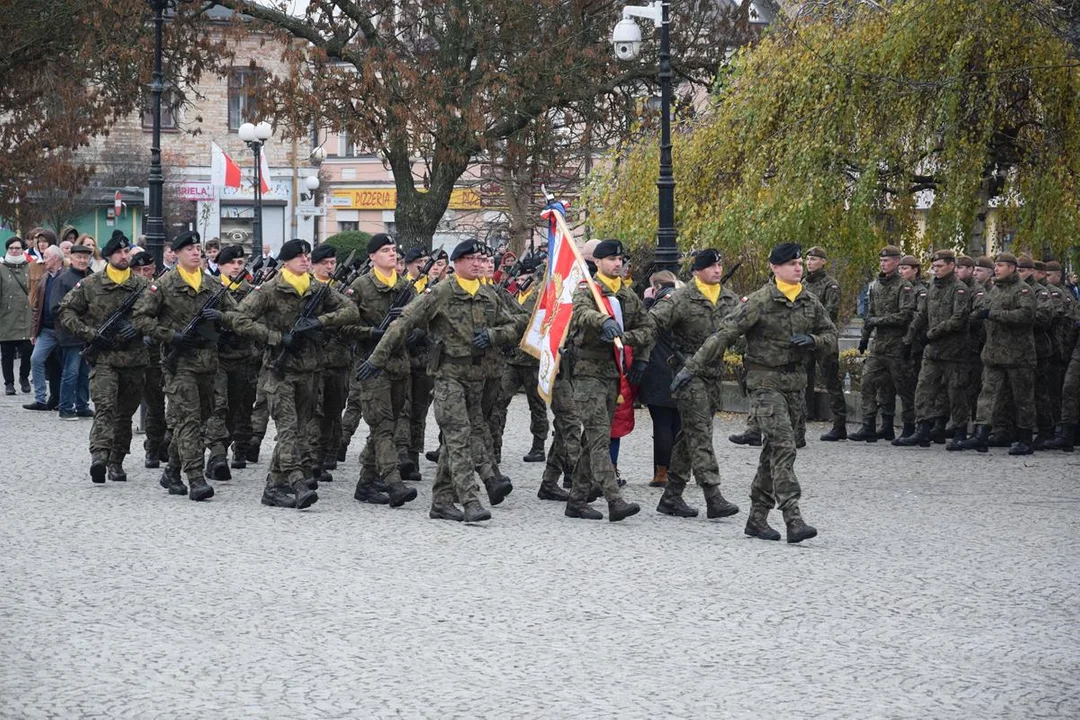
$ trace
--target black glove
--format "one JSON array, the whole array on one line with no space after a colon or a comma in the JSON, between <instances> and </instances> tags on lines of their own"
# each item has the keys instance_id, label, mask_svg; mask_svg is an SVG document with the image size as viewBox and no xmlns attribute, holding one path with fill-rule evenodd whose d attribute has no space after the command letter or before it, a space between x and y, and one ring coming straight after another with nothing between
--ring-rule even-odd
<instances>
[{"instance_id":1,"label":"black glove","mask_svg":"<svg viewBox=\"0 0 1080 720\"><path fill-rule=\"evenodd\" d=\"M372 327L370 335L371 336L371 340L377 343L382 338L386 331L378 327Z\"/></svg>"},{"instance_id":2,"label":"black glove","mask_svg":"<svg viewBox=\"0 0 1080 720\"><path fill-rule=\"evenodd\" d=\"M301 343L302 338L300 334L288 331L283 333L281 339L281 346L288 350L294 350L298 348Z\"/></svg>"},{"instance_id":3,"label":"black glove","mask_svg":"<svg viewBox=\"0 0 1080 720\"><path fill-rule=\"evenodd\" d=\"M990 308L983 308L975 313L974 317L979 320L984 320L989 319L990 315Z\"/></svg>"},{"instance_id":4,"label":"black glove","mask_svg":"<svg viewBox=\"0 0 1080 720\"><path fill-rule=\"evenodd\" d=\"M223 313L215 308L205 307L200 310L200 317L204 320L214 322L220 322Z\"/></svg>"},{"instance_id":5,"label":"black glove","mask_svg":"<svg viewBox=\"0 0 1080 720\"><path fill-rule=\"evenodd\" d=\"M874 317L869 317L864 319L863 324L865 328L872 329L878 324L878 319Z\"/></svg>"},{"instance_id":6,"label":"black glove","mask_svg":"<svg viewBox=\"0 0 1080 720\"><path fill-rule=\"evenodd\" d=\"M621 329L615 319L608 317L610 318L605 319L601 328L601 339L606 342L613 342L615 338L622 338L623 334Z\"/></svg>"},{"instance_id":7,"label":"black glove","mask_svg":"<svg viewBox=\"0 0 1080 720\"><path fill-rule=\"evenodd\" d=\"M929 328L925 333L925 339L927 343L931 343L935 341L939 336L939 331L935 328Z\"/></svg>"},{"instance_id":8,"label":"black glove","mask_svg":"<svg viewBox=\"0 0 1080 720\"><path fill-rule=\"evenodd\" d=\"M912 354L912 345L907 343L903 344L902 356L905 361L910 361Z\"/></svg>"},{"instance_id":9,"label":"black glove","mask_svg":"<svg viewBox=\"0 0 1080 720\"><path fill-rule=\"evenodd\" d=\"M144 345L148 348L153 348L156 342L149 336L144 336L142 340Z\"/></svg>"},{"instance_id":10,"label":"black glove","mask_svg":"<svg viewBox=\"0 0 1080 720\"><path fill-rule=\"evenodd\" d=\"M413 328L407 335L405 341L406 346L410 348L421 347L426 339L426 332L421 328Z\"/></svg>"},{"instance_id":11,"label":"black glove","mask_svg":"<svg viewBox=\"0 0 1080 720\"><path fill-rule=\"evenodd\" d=\"M857 348L860 355L866 352L869 343L869 339L865 337L861 338Z\"/></svg>"},{"instance_id":12,"label":"black glove","mask_svg":"<svg viewBox=\"0 0 1080 720\"><path fill-rule=\"evenodd\" d=\"M323 325L317 318L306 317L302 317L297 319L292 330L293 333L298 335L316 331L322 329Z\"/></svg>"},{"instance_id":13,"label":"black glove","mask_svg":"<svg viewBox=\"0 0 1080 720\"><path fill-rule=\"evenodd\" d=\"M121 342L125 343L133 339L139 335L138 331L131 322L127 320L124 320L117 325L116 338Z\"/></svg>"},{"instance_id":14,"label":"black glove","mask_svg":"<svg viewBox=\"0 0 1080 720\"><path fill-rule=\"evenodd\" d=\"M402 306L392 306L388 311L388 316L391 320L395 320L400 317L404 309Z\"/></svg>"},{"instance_id":15,"label":"black glove","mask_svg":"<svg viewBox=\"0 0 1080 720\"><path fill-rule=\"evenodd\" d=\"M194 349L199 347L200 345L198 338L186 336L182 333L178 331L173 331L173 335L169 342L171 346L181 349Z\"/></svg>"},{"instance_id":16,"label":"black glove","mask_svg":"<svg viewBox=\"0 0 1080 720\"><path fill-rule=\"evenodd\" d=\"M639 385L648 366L648 361L644 360L635 359L627 373L628 382L633 385Z\"/></svg>"},{"instance_id":17,"label":"black glove","mask_svg":"<svg viewBox=\"0 0 1080 720\"><path fill-rule=\"evenodd\" d=\"M91 340L90 345L94 350L101 351L111 350L115 348L115 344L111 338L101 334L96 334L92 341Z\"/></svg>"},{"instance_id":18,"label":"black glove","mask_svg":"<svg viewBox=\"0 0 1080 720\"><path fill-rule=\"evenodd\" d=\"M473 341L472 343L474 348L481 349L486 349L492 346L490 335L487 329L482 328L474 331Z\"/></svg>"},{"instance_id":19,"label":"black glove","mask_svg":"<svg viewBox=\"0 0 1080 720\"><path fill-rule=\"evenodd\" d=\"M805 334L796 334L791 337L791 343L797 347L802 348L811 349L816 346L816 341L811 335Z\"/></svg>"},{"instance_id":20,"label":"black glove","mask_svg":"<svg viewBox=\"0 0 1080 720\"><path fill-rule=\"evenodd\" d=\"M368 379L377 375L381 370L373 365L369 360L364 360L358 367L356 373L356 379L362 381Z\"/></svg>"},{"instance_id":21,"label":"black glove","mask_svg":"<svg viewBox=\"0 0 1080 720\"><path fill-rule=\"evenodd\" d=\"M694 375L687 367L683 367L676 375L669 389L672 394L676 393L690 382Z\"/></svg>"}]
</instances>

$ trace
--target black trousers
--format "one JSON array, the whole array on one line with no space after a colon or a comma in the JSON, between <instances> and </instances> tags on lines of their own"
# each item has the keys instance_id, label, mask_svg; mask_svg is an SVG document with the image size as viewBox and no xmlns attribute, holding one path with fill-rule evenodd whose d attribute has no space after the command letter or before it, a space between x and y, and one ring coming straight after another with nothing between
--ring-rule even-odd
<instances>
[{"instance_id":1,"label":"black trousers","mask_svg":"<svg viewBox=\"0 0 1080 720\"><path fill-rule=\"evenodd\" d=\"M14 362L17 355L21 358L19 372L19 382L28 382L31 368L30 359L33 348L29 340L17 340L0 342L0 361L5 385L15 385L14 370Z\"/></svg>"},{"instance_id":2,"label":"black trousers","mask_svg":"<svg viewBox=\"0 0 1080 720\"><path fill-rule=\"evenodd\" d=\"M653 447L654 465L666 467L670 465L671 456L676 436L681 428L681 417L677 408L649 404L648 408L653 424Z\"/></svg>"}]
</instances>

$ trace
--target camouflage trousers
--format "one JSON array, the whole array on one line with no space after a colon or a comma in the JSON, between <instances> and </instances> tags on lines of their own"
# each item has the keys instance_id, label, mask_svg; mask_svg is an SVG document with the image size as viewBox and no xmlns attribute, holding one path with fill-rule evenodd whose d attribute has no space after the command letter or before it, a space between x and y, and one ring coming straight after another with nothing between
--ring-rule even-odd
<instances>
[{"instance_id":1,"label":"camouflage trousers","mask_svg":"<svg viewBox=\"0 0 1080 720\"><path fill-rule=\"evenodd\" d=\"M255 399L251 415L253 444L259 444L265 436L269 420L269 406L265 388L265 381L268 370L265 364L261 364L257 377Z\"/></svg>"},{"instance_id":2,"label":"camouflage trousers","mask_svg":"<svg viewBox=\"0 0 1080 720\"><path fill-rule=\"evenodd\" d=\"M219 441L226 448L231 442L236 452L244 452L252 439L252 411L255 400L258 366L253 360L239 361L220 360L215 380L215 397L213 414L207 422L206 431L208 438Z\"/></svg>"},{"instance_id":3,"label":"camouflage trousers","mask_svg":"<svg viewBox=\"0 0 1080 720\"><path fill-rule=\"evenodd\" d=\"M501 395L501 372L490 375L492 379L484 381L481 399L481 405L482 415L485 421L481 432L482 445L480 451L474 455L477 471L482 481L486 482L495 479L500 473L498 467L499 461L496 451L494 436L494 418Z\"/></svg>"},{"instance_id":4,"label":"camouflage trousers","mask_svg":"<svg viewBox=\"0 0 1080 720\"><path fill-rule=\"evenodd\" d=\"M129 452L132 435L132 417L138 409L141 399L144 380L144 367L116 367L106 364L95 364L90 371L90 396L94 405L94 415L89 437L90 453L108 452L110 462L121 462Z\"/></svg>"},{"instance_id":5,"label":"camouflage trousers","mask_svg":"<svg viewBox=\"0 0 1080 720\"><path fill-rule=\"evenodd\" d=\"M1061 422L1075 424L1080 423L1080 344L1078 350L1074 352L1066 369L1062 390L1061 413Z\"/></svg>"},{"instance_id":6,"label":"camouflage trousers","mask_svg":"<svg viewBox=\"0 0 1080 720\"><path fill-rule=\"evenodd\" d=\"M721 482L713 445L714 415L723 408L721 379L695 377L675 395L681 420L681 427L675 438L668 470L668 488L672 494L680 494L692 476L691 472L699 485L703 487L714 486L719 487Z\"/></svg>"},{"instance_id":7,"label":"camouflage trousers","mask_svg":"<svg viewBox=\"0 0 1080 720\"><path fill-rule=\"evenodd\" d=\"M314 463L320 463L328 457L336 456L341 435L341 418L348 391L350 367L324 368L318 374L318 401L309 429L310 443L315 456Z\"/></svg>"},{"instance_id":8,"label":"camouflage trousers","mask_svg":"<svg viewBox=\"0 0 1080 720\"><path fill-rule=\"evenodd\" d=\"M1034 430L1036 422L1036 415L1034 399L1035 377L1035 367L1013 367L985 364L983 371L983 381L977 405L976 425L993 425L995 410L1004 393L1011 393L1011 410L1007 404L1002 406L1019 429L1026 430Z\"/></svg>"},{"instance_id":9,"label":"camouflage trousers","mask_svg":"<svg viewBox=\"0 0 1080 720\"><path fill-rule=\"evenodd\" d=\"M554 429L552 442L543 473L543 482L551 484L556 483L563 474L569 480L580 455L581 421L573 395L573 385L564 372L555 377L551 395L552 424Z\"/></svg>"},{"instance_id":10,"label":"camouflage trousers","mask_svg":"<svg viewBox=\"0 0 1080 720\"><path fill-rule=\"evenodd\" d=\"M800 445L804 443L805 439L807 411L805 399L806 395L804 390L803 397L800 401L801 408L797 418L794 428L796 443ZM746 431L760 434L760 430L757 419L752 412L748 413ZM749 400L750 393L747 390L747 396Z\"/></svg>"},{"instance_id":11,"label":"camouflage trousers","mask_svg":"<svg viewBox=\"0 0 1080 720\"><path fill-rule=\"evenodd\" d=\"M931 421L940 417L948 417L950 427L966 431L968 421L970 417L970 408L968 404L968 393L969 367L966 362L924 358L922 363L915 394L915 404L917 421Z\"/></svg>"},{"instance_id":12,"label":"camouflage trousers","mask_svg":"<svg viewBox=\"0 0 1080 720\"><path fill-rule=\"evenodd\" d=\"M439 377L435 379L433 388L435 417L442 434L442 443L435 480L432 490L432 503L459 501L463 503L477 500L478 486L475 473L474 453L483 446L483 428L485 424L481 408L482 382Z\"/></svg>"},{"instance_id":13,"label":"camouflage trousers","mask_svg":"<svg viewBox=\"0 0 1080 720\"><path fill-rule=\"evenodd\" d=\"M281 377L267 371L263 383L270 415L273 419L277 430L277 438L271 460L268 485L277 486L290 485L305 477L305 459L310 438L307 430L314 413L318 395L316 374L287 372Z\"/></svg>"},{"instance_id":14,"label":"camouflage trousers","mask_svg":"<svg viewBox=\"0 0 1080 720\"><path fill-rule=\"evenodd\" d=\"M161 455L167 453L166 435L167 431L165 412L164 379L161 368L156 359L152 359L151 364L145 368L142 400L146 407L144 422L145 439L143 444L145 453L155 452Z\"/></svg>"},{"instance_id":15,"label":"camouflage trousers","mask_svg":"<svg viewBox=\"0 0 1080 720\"><path fill-rule=\"evenodd\" d=\"M189 479L203 478L205 451L208 444L204 426L214 410L215 373L194 373L181 370L175 372L165 369L164 373L166 402L166 420L173 437L169 446L169 466L180 467ZM222 445L210 445L211 455L223 455L225 451Z\"/></svg>"},{"instance_id":16,"label":"camouflage trousers","mask_svg":"<svg viewBox=\"0 0 1080 720\"><path fill-rule=\"evenodd\" d=\"M865 360L862 377L861 398L862 417L865 421L875 417L879 411L884 415L895 415L895 397L899 394L902 405L902 420L905 424L914 423L915 419L914 390L916 382L912 362L898 356L870 355Z\"/></svg>"},{"instance_id":17,"label":"camouflage trousers","mask_svg":"<svg viewBox=\"0 0 1080 720\"><path fill-rule=\"evenodd\" d=\"M611 427L618 400L620 381L616 378L602 378L587 376L578 376L573 379L574 400L581 418L582 426L580 454L572 475L571 499L584 502L594 484L598 484L609 502L621 497L610 455Z\"/></svg>"},{"instance_id":18,"label":"camouflage trousers","mask_svg":"<svg viewBox=\"0 0 1080 720\"><path fill-rule=\"evenodd\" d=\"M1051 362L1049 368L1049 384L1050 406L1052 421L1055 425L1061 422L1061 412L1063 397L1063 386L1065 375L1067 368L1067 358L1065 362L1055 358Z\"/></svg>"},{"instance_id":19,"label":"camouflage trousers","mask_svg":"<svg viewBox=\"0 0 1080 720\"><path fill-rule=\"evenodd\" d=\"M811 358L807 363L807 388L805 394L805 402L807 409L807 417L815 412L816 402L816 370L820 369L830 401L830 409L833 420L846 420L847 414L847 407L840 372L839 357L835 349L817 358Z\"/></svg>"},{"instance_id":20,"label":"camouflage trousers","mask_svg":"<svg viewBox=\"0 0 1080 720\"><path fill-rule=\"evenodd\" d=\"M408 411L408 426L409 430L406 444L408 453L421 454L424 450L427 414L432 403L432 398L434 383L424 368L414 368L410 375L411 390Z\"/></svg>"},{"instance_id":21,"label":"camouflage trousers","mask_svg":"<svg viewBox=\"0 0 1080 720\"><path fill-rule=\"evenodd\" d=\"M548 431L547 406L538 391L538 366L508 364L504 367L501 379L500 395L492 419L492 431L496 459L501 459L502 451L502 440L505 429L508 407L519 388L524 388L530 412L530 430L534 443L542 445L546 442Z\"/></svg>"},{"instance_id":22,"label":"camouflage trousers","mask_svg":"<svg viewBox=\"0 0 1080 720\"><path fill-rule=\"evenodd\" d=\"M348 393L344 412L341 419L341 426L339 442L339 447L347 447L350 443L356 432L363 416L361 381L357 379L354 372L349 372Z\"/></svg>"},{"instance_id":23,"label":"camouflage trousers","mask_svg":"<svg viewBox=\"0 0 1080 720\"><path fill-rule=\"evenodd\" d=\"M969 412L969 416L974 415L977 404L982 382L982 374L983 366L981 360L976 358L973 362L969 360L966 364L967 372L967 377L965 381Z\"/></svg>"},{"instance_id":24,"label":"camouflage trousers","mask_svg":"<svg viewBox=\"0 0 1080 720\"><path fill-rule=\"evenodd\" d=\"M794 464L796 456L795 429L803 412L804 390L783 390L771 388L755 388L749 391L750 412L755 418L762 435L762 447L757 471L752 482L750 496L753 505L770 509L776 507L783 511L797 508L802 491L794 471Z\"/></svg>"},{"instance_id":25,"label":"camouflage trousers","mask_svg":"<svg viewBox=\"0 0 1080 720\"><path fill-rule=\"evenodd\" d=\"M1037 361L1034 390L1034 398L1036 413L1036 426L1040 433L1052 431L1055 425L1054 412L1052 408L1052 400L1051 385L1054 377L1052 359L1048 357L1041 357Z\"/></svg>"},{"instance_id":26,"label":"camouflage trousers","mask_svg":"<svg viewBox=\"0 0 1080 720\"><path fill-rule=\"evenodd\" d=\"M360 382L361 400L370 430L367 440L360 455L360 483L367 484L374 482L377 478L388 484L400 482L399 456L395 438L395 433L399 422L407 411L410 386L407 376L393 376L383 372Z\"/></svg>"}]
</instances>

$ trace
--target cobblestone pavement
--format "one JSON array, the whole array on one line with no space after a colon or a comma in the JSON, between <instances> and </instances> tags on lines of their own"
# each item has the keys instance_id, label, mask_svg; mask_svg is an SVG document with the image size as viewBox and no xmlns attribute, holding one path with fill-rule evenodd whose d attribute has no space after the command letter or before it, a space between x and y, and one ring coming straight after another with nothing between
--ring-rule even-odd
<instances>
[{"instance_id":1,"label":"cobblestone pavement","mask_svg":"<svg viewBox=\"0 0 1080 720\"><path fill-rule=\"evenodd\" d=\"M660 491L649 488L651 444L648 414L641 410L636 432L622 443L621 469L643 513L619 524L567 520L560 505L536 500L540 468L519 461L529 444L524 398L514 400L506 445L515 491L482 528L427 519L432 465L424 460L419 500L399 510L357 504L351 497L360 442L310 512L270 509L258 504L267 463L239 472L206 504L167 496L135 452L127 484L92 485L86 473L88 421L60 422L50 414L22 411L20 397L2 399L4 491L0 507L0 718L212 718L503 717L1080 718L1080 508L1079 453L1010 458L1000 449L985 455L812 440L796 462L804 489L803 512L822 534L799 547L748 539L741 534L757 451L726 442L743 417L726 415L715 427L727 496L743 506L740 515L721 521L671 519L653 512ZM699 490L691 488L691 503L703 506Z\"/></svg>"}]
</instances>

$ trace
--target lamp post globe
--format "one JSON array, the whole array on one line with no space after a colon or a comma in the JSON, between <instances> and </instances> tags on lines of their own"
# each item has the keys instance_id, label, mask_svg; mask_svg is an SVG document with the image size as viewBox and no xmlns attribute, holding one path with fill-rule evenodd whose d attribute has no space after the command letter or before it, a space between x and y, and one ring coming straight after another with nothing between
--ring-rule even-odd
<instances>
[{"instance_id":1,"label":"lamp post globe","mask_svg":"<svg viewBox=\"0 0 1080 720\"><path fill-rule=\"evenodd\" d=\"M256 129L255 125L249 122L244 122L238 129L238 137L247 144L256 140Z\"/></svg>"},{"instance_id":2,"label":"lamp post globe","mask_svg":"<svg viewBox=\"0 0 1080 720\"><path fill-rule=\"evenodd\" d=\"M309 176L305 178L305 186L309 191L313 192L317 190L320 186L320 179L316 176Z\"/></svg>"},{"instance_id":3,"label":"lamp post globe","mask_svg":"<svg viewBox=\"0 0 1080 720\"><path fill-rule=\"evenodd\" d=\"M260 121L254 128L255 137L259 140L264 142L270 139L273 133L272 127L267 121Z\"/></svg>"}]
</instances>

